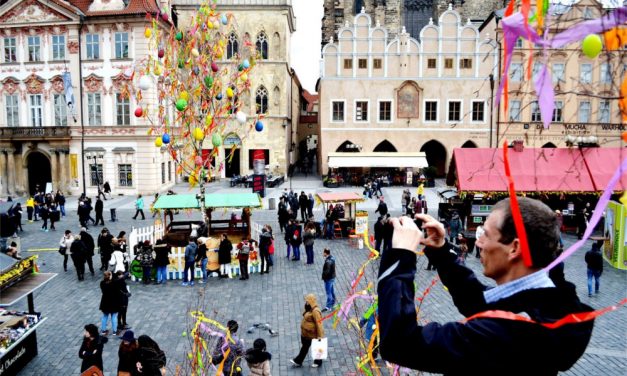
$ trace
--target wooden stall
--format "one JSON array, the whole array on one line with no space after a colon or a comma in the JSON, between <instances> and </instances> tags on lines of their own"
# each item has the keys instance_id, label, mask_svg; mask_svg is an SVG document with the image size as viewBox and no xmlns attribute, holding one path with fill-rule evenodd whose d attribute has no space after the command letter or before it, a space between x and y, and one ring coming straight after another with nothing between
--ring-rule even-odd
<instances>
[{"instance_id":1,"label":"wooden stall","mask_svg":"<svg viewBox=\"0 0 627 376\"><path fill-rule=\"evenodd\" d=\"M354 192L321 192L316 194L316 201L323 205L323 212L326 214L331 204L335 206L340 203L344 207L343 216L339 216L337 220L340 225L343 237L346 237L350 234L351 230L355 228L355 219L357 212L356 206L358 202L363 202L364 198L361 194Z\"/></svg>"}]
</instances>

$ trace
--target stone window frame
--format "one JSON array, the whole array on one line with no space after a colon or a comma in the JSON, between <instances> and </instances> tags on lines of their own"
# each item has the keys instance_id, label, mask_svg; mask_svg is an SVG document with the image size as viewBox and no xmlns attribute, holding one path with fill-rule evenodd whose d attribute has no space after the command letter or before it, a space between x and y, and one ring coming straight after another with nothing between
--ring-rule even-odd
<instances>
[{"instance_id":1,"label":"stone window frame","mask_svg":"<svg viewBox=\"0 0 627 376\"><path fill-rule=\"evenodd\" d=\"M463 100L461 99L448 99L447 102L447 112L446 123L450 124L455 123L459 123L462 121L463 117ZM459 110L457 111L459 119L451 119L451 105L454 103L459 103Z\"/></svg>"},{"instance_id":2,"label":"stone window frame","mask_svg":"<svg viewBox=\"0 0 627 376\"><path fill-rule=\"evenodd\" d=\"M367 69L368 67L368 59L364 58L358 58L358 68L361 69Z\"/></svg>"},{"instance_id":3,"label":"stone window frame","mask_svg":"<svg viewBox=\"0 0 627 376\"><path fill-rule=\"evenodd\" d=\"M97 60L101 59L100 48L100 33L85 33L85 47L86 45L85 58L87 60ZM94 55L94 49L96 53Z\"/></svg>"},{"instance_id":4,"label":"stone window frame","mask_svg":"<svg viewBox=\"0 0 627 376\"><path fill-rule=\"evenodd\" d=\"M444 69L453 69L454 64L453 63L454 58L445 58L444 61Z\"/></svg>"},{"instance_id":5,"label":"stone window frame","mask_svg":"<svg viewBox=\"0 0 627 376\"><path fill-rule=\"evenodd\" d=\"M555 106L552 115L552 122L561 123L565 122L564 121L564 111L563 113L564 107L564 100L559 99L561 100L555 100L554 102Z\"/></svg>"},{"instance_id":6,"label":"stone window frame","mask_svg":"<svg viewBox=\"0 0 627 376\"><path fill-rule=\"evenodd\" d=\"M41 49L42 43L41 36L37 35L29 35L26 39L27 50L28 56L28 62L42 62L42 53ZM33 42L38 39L38 43L31 44L31 37ZM35 48L37 52L36 57L34 56ZM31 52L31 48L33 49Z\"/></svg>"},{"instance_id":7,"label":"stone window frame","mask_svg":"<svg viewBox=\"0 0 627 376\"><path fill-rule=\"evenodd\" d=\"M255 93L255 114L267 114L269 110L269 94L267 89L261 84L257 89ZM264 107L264 102L265 104L265 110Z\"/></svg>"},{"instance_id":8,"label":"stone window frame","mask_svg":"<svg viewBox=\"0 0 627 376\"><path fill-rule=\"evenodd\" d=\"M510 82L522 82L524 77L524 66L522 62L512 62L510 68L510 72L509 76Z\"/></svg>"},{"instance_id":9,"label":"stone window frame","mask_svg":"<svg viewBox=\"0 0 627 376\"><path fill-rule=\"evenodd\" d=\"M66 37L63 33L58 35L51 35L51 61L61 61L65 60L67 56L66 45ZM59 55L55 57L55 53L58 53ZM56 38L56 43L54 42Z\"/></svg>"},{"instance_id":10,"label":"stone window frame","mask_svg":"<svg viewBox=\"0 0 627 376\"><path fill-rule=\"evenodd\" d=\"M370 111L370 99L362 98L358 99L354 99L354 106L353 121L356 123L369 123L370 121L369 113ZM365 113L363 109L359 112L362 119L358 121L358 104L362 104L364 103L366 104ZM364 116L364 112L365 114L365 120L363 120Z\"/></svg>"},{"instance_id":11,"label":"stone window frame","mask_svg":"<svg viewBox=\"0 0 627 376\"><path fill-rule=\"evenodd\" d=\"M343 59L343 69L353 69L353 59L351 58L347 58Z\"/></svg>"},{"instance_id":12,"label":"stone window frame","mask_svg":"<svg viewBox=\"0 0 627 376\"><path fill-rule=\"evenodd\" d=\"M471 123L480 124L484 124L486 123L487 115L487 110L486 101L484 100L472 100L471 103ZM481 110L482 120L475 120L475 103L479 103L483 104L483 108Z\"/></svg>"},{"instance_id":13,"label":"stone window frame","mask_svg":"<svg viewBox=\"0 0 627 376\"><path fill-rule=\"evenodd\" d=\"M68 117L67 104L65 100L65 94L61 93L54 93L52 99L53 103L54 115L54 126L61 127L68 126Z\"/></svg>"},{"instance_id":14,"label":"stone window frame","mask_svg":"<svg viewBox=\"0 0 627 376\"><path fill-rule=\"evenodd\" d=\"M440 100L436 98L437 99L424 99L423 101L424 115L423 113L424 122L427 123L438 123L439 121L439 104ZM429 103L435 103L435 120L430 120L428 116L427 117L428 111L427 104Z\"/></svg>"},{"instance_id":15,"label":"stone window frame","mask_svg":"<svg viewBox=\"0 0 627 376\"><path fill-rule=\"evenodd\" d=\"M610 123L611 121L611 105L610 100L605 99L601 99L597 102L599 103L598 108L598 123Z\"/></svg>"},{"instance_id":16,"label":"stone window frame","mask_svg":"<svg viewBox=\"0 0 627 376\"><path fill-rule=\"evenodd\" d=\"M257 36L256 43L255 42L256 50L259 54L261 60L267 60L269 57L269 40L265 32L261 31ZM265 51L265 56L264 54Z\"/></svg>"},{"instance_id":17,"label":"stone window frame","mask_svg":"<svg viewBox=\"0 0 627 376\"><path fill-rule=\"evenodd\" d=\"M234 31L231 31L228 35L227 39L226 54L226 59L229 60L235 57L239 54L239 39Z\"/></svg>"},{"instance_id":18,"label":"stone window frame","mask_svg":"<svg viewBox=\"0 0 627 376\"><path fill-rule=\"evenodd\" d=\"M578 111L577 118L579 123L589 123L592 117L592 104L590 100L580 100L578 104ZM584 119L582 119L582 114L585 112L583 111L587 111L587 117ZM586 102L587 106L583 106Z\"/></svg>"},{"instance_id":19,"label":"stone window frame","mask_svg":"<svg viewBox=\"0 0 627 376\"><path fill-rule=\"evenodd\" d=\"M591 84L592 82L593 71L593 67L592 63L581 63L579 69L579 77L580 83L587 84ZM589 69L584 70L584 66L588 67Z\"/></svg>"},{"instance_id":20,"label":"stone window frame","mask_svg":"<svg viewBox=\"0 0 627 376\"><path fill-rule=\"evenodd\" d=\"M118 187L129 188L133 188L133 167L132 163L119 163L117 165L118 179L117 184L118 182ZM130 180L129 177L129 172L130 174Z\"/></svg>"},{"instance_id":21,"label":"stone window frame","mask_svg":"<svg viewBox=\"0 0 627 376\"><path fill-rule=\"evenodd\" d=\"M88 126L102 126L102 94L97 92L93 92L91 93L86 93L87 97L87 108ZM99 100L92 103L90 103L90 99L93 95L94 99L97 94Z\"/></svg>"},{"instance_id":22,"label":"stone window frame","mask_svg":"<svg viewBox=\"0 0 627 376\"><path fill-rule=\"evenodd\" d=\"M612 80L612 64L609 62L602 62L599 66L599 83L602 84L611 84Z\"/></svg>"},{"instance_id":23,"label":"stone window frame","mask_svg":"<svg viewBox=\"0 0 627 376\"><path fill-rule=\"evenodd\" d=\"M394 120L394 115L393 110L394 102L392 98L385 98L377 100L377 123L392 123ZM381 118L381 106L384 102L389 104L389 119L385 120Z\"/></svg>"},{"instance_id":24,"label":"stone window frame","mask_svg":"<svg viewBox=\"0 0 627 376\"><path fill-rule=\"evenodd\" d=\"M538 101L531 101L530 103L530 107L531 117L530 115L531 122L541 122L542 120L541 113Z\"/></svg>"},{"instance_id":25,"label":"stone window frame","mask_svg":"<svg viewBox=\"0 0 627 376\"><path fill-rule=\"evenodd\" d=\"M519 99L511 99L509 103L508 116L510 121L520 122L522 118L521 119L522 109L522 101ZM516 108L517 110L516 115L517 116L513 117L513 113L512 109L513 109ZM517 102L517 106L512 105Z\"/></svg>"},{"instance_id":26,"label":"stone window frame","mask_svg":"<svg viewBox=\"0 0 627 376\"><path fill-rule=\"evenodd\" d=\"M329 118L330 123L345 123L346 121L346 100L342 99L331 99L330 102L330 120ZM342 119L340 120L334 120L334 115L335 117L336 112L334 107L335 103L342 103L342 109L341 113L342 115Z\"/></svg>"},{"instance_id":27,"label":"stone window frame","mask_svg":"<svg viewBox=\"0 0 627 376\"><path fill-rule=\"evenodd\" d=\"M17 63L17 38L12 36L7 36L3 37L3 63ZM8 52L11 51L13 52L8 54L12 59L11 58L7 59L7 52ZM8 40L13 41L7 47L7 41L10 41Z\"/></svg>"},{"instance_id":28,"label":"stone window frame","mask_svg":"<svg viewBox=\"0 0 627 376\"><path fill-rule=\"evenodd\" d=\"M28 103L29 107L29 123L31 127L44 127L44 101L43 94L38 93L36 94L30 94ZM33 99L38 97L39 99L38 104L33 104ZM39 120L37 123L36 114L38 109L39 114L38 119ZM36 124L39 123L39 125Z\"/></svg>"},{"instance_id":29,"label":"stone window frame","mask_svg":"<svg viewBox=\"0 0 627 376\"><path fill-rule=\"evenodd\" d=\"M114 33L113 40L113 46L114 54L113 52L114 59L120 60L123 59L131 59L130 52L130 33L126 31L118 31ZM123 38L124 34L126 37L125 39ZM120 40L118 40L118 36L120 36ZM126 44L124 47L124 42ZM120 52L120 54L117 53Z\"/></svg>"},{"instance_id":30,"label":"stone window frame","mask_svg":"<svg viewBox=\"0 0 627 376\"><path fill-rule=\"evenodd\" d=\"M565 83L566 66L565 62L561 61L557 62L552 63L551 68L551 75L553 84L564 83ZM561 74L557 75L560 71L557 67L561 67Z\"/></svg>"},{"instance_id":31,"label":"stone window frame","mask_svg":"<svg viewBox=\"0 0 627 376\"><path fill-rule=\"evenodd\" d=\"M373 69L382 69L382 59L380 58L373 58Z\"/></svg>"},{"instance_id":32,"label":"stone window frame","mask_svg":"<svg viewBox=\"0 0 627 376\"><path fill-rule=\"evenodd\" d=\"M428 58L427 61L427 69L437 69L437 59L435 58Z\"/></svg>"},{"instance_id":33,"label":"stone window frame","mask_svg":"<svg viewBox=\"0 0 627 376\"><path fill-rule=\"evenodd\" d=\"M119 92L114 94L115 121L115 125L120 126L131 126L131 118L130 114L131 108L131 98L128 96L124 96ZM124 110L125 107L127 107L128 111ZM120 114L120 109L124 111ZM120 124L120 118L122 118L122 122Z\"/></svg>"},{"instance_id":34,"label":"stone window frame","mask_svg":"<svg viewBox=\"0 0 627 376\"><path fill-rule=\"evenodd\" d=\"M4 96L5 106L5 115L7 127L20 127L20 119L19 112L20 102L18 94L14 93L12 94L7 94ZM11 101L8 99L11 98Z\"/></svg>"},{"instance_id":35,"label":"stone window frame","mask_svg":"<svg viewBox=\"0 0 627 376\"><path fill-rule=\"evenodd\" d=\"M472 69L472 58L463 58L459 60L459 63L460 69Z\"/></svg>"}]
</instances>

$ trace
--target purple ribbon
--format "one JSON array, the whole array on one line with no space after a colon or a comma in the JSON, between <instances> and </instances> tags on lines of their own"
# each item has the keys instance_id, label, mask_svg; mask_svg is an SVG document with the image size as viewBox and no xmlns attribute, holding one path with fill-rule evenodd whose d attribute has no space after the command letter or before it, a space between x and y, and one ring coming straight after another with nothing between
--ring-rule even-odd
<instances>
[{"instance_id":1,"label":"purple ribbon","mask_svg":"<svg viewBox=\"0 0 627 376\"><path fill-rule=\"evenodd\" d=\"M599 200L594 210L594 212L587 226L582 239L575 243L565 251L544 269L547 271L551 269L570 256L584 244L589 238L600 219L604 210L606 209L615 186L622 175L627 168L627 158L625 158L619 167L615 172L613 176Z\"/></svg>"}]
</instances>

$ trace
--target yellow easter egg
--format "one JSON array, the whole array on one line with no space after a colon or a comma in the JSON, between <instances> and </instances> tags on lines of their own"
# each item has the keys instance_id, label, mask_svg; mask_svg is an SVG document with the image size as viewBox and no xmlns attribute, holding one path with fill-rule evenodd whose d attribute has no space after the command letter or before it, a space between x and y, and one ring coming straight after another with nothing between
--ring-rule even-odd
<instances>
[{"instance_id":1,"label":"yellow easter egg","mask_svg":"<svg viewBox=\"0 0 627 376\"><path fill-rule=\"evenodd\" d=\"M248 77L246 73L242 73L240 77L243 82L244 80L244 82L248 80Z\"/></svg>"},{"instance_id":2,"label":"yellow easter egg","mask_svg":"<svg viewBox=\"0 0 627 376\"><path fill-rule=\"evenodd\" d=\"M182 99L186 100L184 101L189 101L189 93L186 91L182 91L180 94L179 98Z\"/></svg>"},{"instance_id":3,"label":"yellow easter egg","mask_svg":"<svg viewBox=\"0 0 627 376\"><path fill-rule=\"evenodd\" d=\"M232 88L231 89L230 87L226 89L226 94L228 98L232 98L234 94Z\"/></svg>"},{"instance_id":4,"label":"yellow easter egg","mask_svg":"<svg viewBox=\"0 0 627 376\"><path fill-rule=\"evenodd\" d=\"M204 138L204 133L202 129L197 127L193 130L193 136L195 140L200 141Z\"/></svg>"},{"instance_id":5,"label":"yellow easter egg","mask_svg":"<svg viewBox=\"0 0 627 376\"><path fill-rule=\"evenodd\" d=\"M200 56L199 55L199 53L198 49L194 48L191 50L191 54L196 57Z\"/></svg>"},{"instance_id":6,"label":"yellow easter egg","mask_svg":"<svg viewBox=\"0 0 627 376\"><path fill-rule=\"evenodd\" d=\"M208 127L209 126L212 124L212 119L213 121L211 114L207 114L205 121L205 123Z\"/></svg>"},{"instance_id":7,"label":"yellow easter egg","mask_svg":"<svg viewBox=\"0 0 627 376\"><path fill-rule=\"evenodd\" d=\"M158 137L156 138L154 143L156 147L161 147L163 144L162 138L160 137Z\"/></svg>"},{"instance_id":8,"label":"yellow easter egg","mask_svg":"<svg viewBox=\"0 0 627 376\"><path fill-rule=\"evenodd\" d=\"M152 30L150 28L146 28L144 34L145 38L150 38L152 35Z\"/></svg>"}]
</instances>

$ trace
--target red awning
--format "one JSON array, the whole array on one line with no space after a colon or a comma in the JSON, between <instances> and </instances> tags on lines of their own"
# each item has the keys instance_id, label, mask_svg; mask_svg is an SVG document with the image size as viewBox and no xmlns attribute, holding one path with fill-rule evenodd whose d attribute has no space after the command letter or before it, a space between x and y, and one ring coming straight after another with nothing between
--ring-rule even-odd
<instances>
[{"instance_id":1,"label":"red awning","mask_svg":"<svg viewBox=\"0 0 627 376\"><path fill-rule=\"evenodd\" d=\"M627 148L584 148L581 152L583 155L590 172L592 179L597 191L603 191L618 168L623 160L627 157ZM614 191L622 191L627 190L627 171L623 171L617 185L615 186Z\"/></svg>"},{"instance_id":2,"label":"red awning","mask_svg":"<svg viewBox=\"0 0 627 376\"><path fill-rule=\"evenodd\" d=\"M520 192L591 192L596 190L579 149L575 148L525 148L519 152L510 149L509 153L510 165L516 190ZM484 148L459 148L454 150L454 155L457 174L457 183L459 192L502 192L507 191L507 182L504 169L502 149Z\"/></svg>"}]
</instances>

